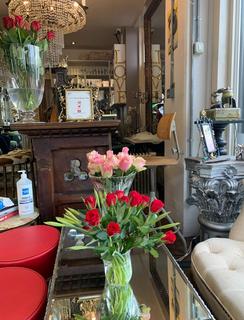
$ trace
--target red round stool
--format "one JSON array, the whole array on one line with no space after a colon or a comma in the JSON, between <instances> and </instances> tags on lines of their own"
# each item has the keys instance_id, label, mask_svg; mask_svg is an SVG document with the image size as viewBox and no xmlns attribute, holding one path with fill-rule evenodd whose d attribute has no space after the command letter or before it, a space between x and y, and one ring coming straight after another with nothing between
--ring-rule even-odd
<instances>
[{"instance_id":1,"label":"red round stool","mask_svg":"<svg viewBox=\"0 0 244 320\"><path fill-rule=\"evenodd\" d=\"M4 268L0 268L0 284L1 288L0 293L0 319L7 320L39 320L43 319L45 309L47 293L47 285L45 279L39 274L31 269L16 267L8 267Z\"/></svg>"},{"instance_id":2,"label":"red round stool","mask_svg":"<svg viewBox=\"0 0 244 320\"><path fill-rule=\"evenodd\" d=\"M45 278L51 277L55 260L56 252L59 240L59 231L53 227L42 225L38 225L34 226L30 226L18 228L1 233L0 234L0 267L16 266L17 267L24 267L32 269L40 273Z\"/></svg>"}]
</instances>

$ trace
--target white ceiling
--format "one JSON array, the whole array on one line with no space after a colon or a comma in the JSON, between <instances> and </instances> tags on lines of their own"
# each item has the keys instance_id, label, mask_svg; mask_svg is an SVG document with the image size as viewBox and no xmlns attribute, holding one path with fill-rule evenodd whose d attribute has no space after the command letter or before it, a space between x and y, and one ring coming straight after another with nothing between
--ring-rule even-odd
<instances>
[{"instance_id":1,"label":"white ceiling","mask_svg":"<svg viewBox=\"0 0 244 320\"><path fill-rule=\"evenodd\" d=\"M116 40L113 34L118 27L134 26L139 16L143 13L143 9L145 0L87 0L88 11L87 12L87 24L85 28L75 33L69 34L65 36L65 47L68 48L101 49L112 49L112 45ZM0 0L0 16L7 15L7 11L6 0ZM73 47L72 43L74 40L76 44Z\"/></svg>"}]
</instances>

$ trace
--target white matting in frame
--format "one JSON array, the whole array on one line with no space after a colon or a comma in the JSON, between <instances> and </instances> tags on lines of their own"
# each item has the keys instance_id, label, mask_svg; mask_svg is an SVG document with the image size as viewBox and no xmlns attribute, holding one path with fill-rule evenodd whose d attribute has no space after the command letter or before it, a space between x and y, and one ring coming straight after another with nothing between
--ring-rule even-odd
<instances>
[{"instance_id":1,"label":"white matting in frame","mask_svg":"<svg viewBox=\"0 0 244 320\"><path fill-rule=\"evenodd\" d=\"M66 89L65 93L66 99L66 120L69 121L90 120L94 119L94 114L92 98L92 93L90 89Z\"/></svg>"}]
</instances>

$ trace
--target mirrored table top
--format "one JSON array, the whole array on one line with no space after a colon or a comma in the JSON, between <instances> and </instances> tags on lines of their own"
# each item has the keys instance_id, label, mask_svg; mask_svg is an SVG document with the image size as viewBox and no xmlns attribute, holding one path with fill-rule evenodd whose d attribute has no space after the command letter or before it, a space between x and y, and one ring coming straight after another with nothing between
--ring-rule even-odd
<instances>
[{"instance_id":1,"label":"mirrored table top","mask_svg":"<svg viewBox=\"0 0 244 320\"><path fill-rule=\"evenodd\" d=\"M83 239L83 235L77 234L75 230L67 228L63 228L62 230L54 268L53 276L49 286L49 294L46 312L44 320L100 320L98 308L104 286L104 270L102 262L99 257L89 250L77 251L68 249ZM162 290L158 290L154 280L150 272L148 255L136 250L132 252L133 275L131 283L138 302L150 308L150 313L146 312L141 319L145 320L174 319L209 320L213 320L214 318L209 311L179 266L166 247L160 247L160 255L156 263L159 268L160 285ZM164 291L164 295L160 295L160 291Z\"/></svg>"}]
</instances>

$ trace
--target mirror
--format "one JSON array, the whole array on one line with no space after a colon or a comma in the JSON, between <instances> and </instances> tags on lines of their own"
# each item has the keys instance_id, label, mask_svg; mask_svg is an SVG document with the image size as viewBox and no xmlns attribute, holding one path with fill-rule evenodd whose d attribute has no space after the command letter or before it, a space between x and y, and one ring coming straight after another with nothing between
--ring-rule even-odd
<instances>
[{"instance_id":1,"label":"mirror","mask_svg":"<svg viewBox=\"0 0 244 320\"><path fill-rule=\"evenodd\" d=\"M144 19L145 45L145 91L147 92L146 115L147 130L154 133L156 132L157 124L163 112L163 96L165 89L165 74L164 69L165 63L164 59L165 43L165 0L158 0L156 1L152 1L145 14Z\"/></svg>"}]
</instances>

